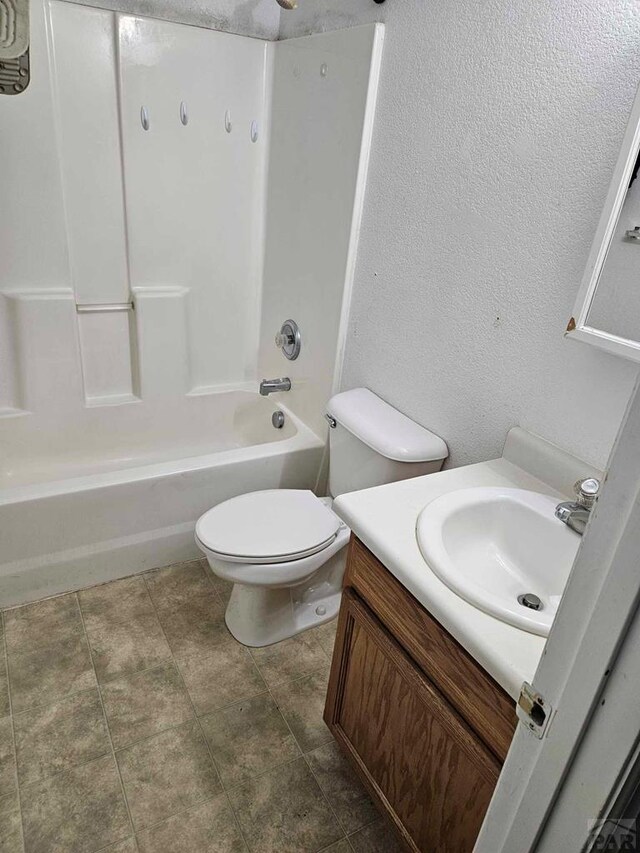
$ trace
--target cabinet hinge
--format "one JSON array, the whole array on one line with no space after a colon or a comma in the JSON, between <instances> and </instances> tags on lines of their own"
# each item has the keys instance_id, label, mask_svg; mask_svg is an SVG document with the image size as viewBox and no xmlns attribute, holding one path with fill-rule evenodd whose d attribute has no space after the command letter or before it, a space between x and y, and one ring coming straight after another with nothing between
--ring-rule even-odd
<instances>
[{"instance_id":1,"label":"cabinet hinge","mask_svg":"<svg viewBox=\"0 0 640 853\"><path fill-rule=\"evenodd\" d=\"M537 692L533 686L527 682L523 682L520 693L516 709L518 717L537 738L541 739L544 735L551 716L552 708L547 702L541 694Z\"/></svg>"}]
</instances>

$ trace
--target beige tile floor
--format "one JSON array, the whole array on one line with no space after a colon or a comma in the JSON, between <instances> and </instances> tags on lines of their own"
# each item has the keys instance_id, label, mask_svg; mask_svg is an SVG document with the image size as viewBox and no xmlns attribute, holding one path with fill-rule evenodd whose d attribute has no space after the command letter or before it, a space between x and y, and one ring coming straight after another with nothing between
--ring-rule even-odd
<instances>
[{"instance_id":1,"label":"beige tile floor","mask_svg":"<svg viewBox=\"0 0 640 853\"><path fill-rule=\"evenodd\" d=\"M211 574L204 560L161 569L3 612L0 642L0 850L4 853L281 853L395 853L400 850L338 750L322 719L335 622L265 649L247 650L230 636L223 621L228 588Z\"/></svg>"}]
</instances>

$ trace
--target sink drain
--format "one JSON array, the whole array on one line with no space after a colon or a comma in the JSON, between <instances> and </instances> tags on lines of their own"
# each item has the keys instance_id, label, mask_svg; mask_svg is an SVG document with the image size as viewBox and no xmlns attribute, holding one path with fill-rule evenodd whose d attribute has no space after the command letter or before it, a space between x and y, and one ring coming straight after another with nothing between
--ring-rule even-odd
<instances>
[{"instance_id":1,"label":"sink drain","mask_svg":"<svg viewBox=\"0 0 640 853\"><path fill-rule=\"evenodd\" d=\"M543 608L542 602L538 596L532 593L526 593L518 596L518 603L524 607L538 611L542 610Z\"/></svg>"}]
</instances>

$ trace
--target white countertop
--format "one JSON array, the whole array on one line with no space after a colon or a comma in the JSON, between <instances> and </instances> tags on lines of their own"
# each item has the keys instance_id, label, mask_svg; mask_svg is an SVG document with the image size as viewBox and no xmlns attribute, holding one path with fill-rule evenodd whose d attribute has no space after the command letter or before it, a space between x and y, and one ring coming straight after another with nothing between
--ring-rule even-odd
<instances>
[{"instance_id":1,"label":"white countertop","mask_svg":"<svg viewBox=\"0 0 640 853\"><path fill-rule=\"evenodd\" d=\"M333 508L363 542L402 584L509 694L517 701L523 680L532 681L546 642L545 638L511 626L475 608L449 589L431 570L425 561L418 546L415 529L418 516L426 504L450 491L477 486L515 487L540 492L564 499L564 494L505 458L501 458L361 491L344 494L335 499Z\"/></svg>"}]
</instances>

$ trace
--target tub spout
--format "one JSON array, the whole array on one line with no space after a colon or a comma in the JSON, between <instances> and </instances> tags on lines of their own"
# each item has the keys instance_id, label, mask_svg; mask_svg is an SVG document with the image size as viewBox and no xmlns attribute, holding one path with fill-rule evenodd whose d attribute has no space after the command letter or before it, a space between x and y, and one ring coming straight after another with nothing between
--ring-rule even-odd
<instances>
[{"instance_id":1,"label":"tub spout","mask_svg":"<svg viewBox=\"0 0 640 853\"><path fill-rule=\"evenodd\" d=\"M261 380L259 391L261 396L267 396L272 393L283 391L291 391L291 381L288 377L269 380Z\"/></svg>"}]
</instances>

